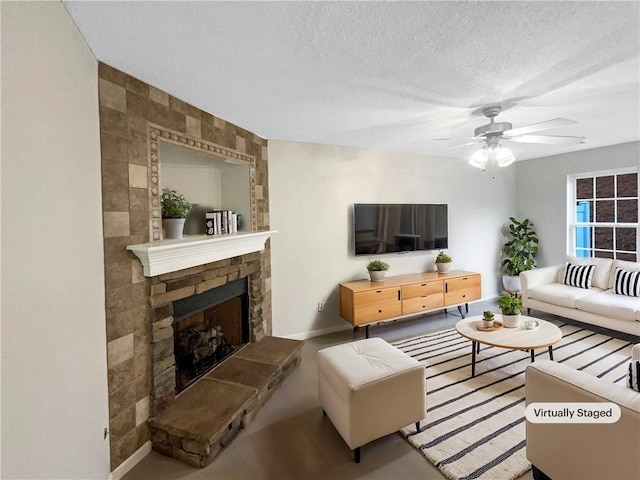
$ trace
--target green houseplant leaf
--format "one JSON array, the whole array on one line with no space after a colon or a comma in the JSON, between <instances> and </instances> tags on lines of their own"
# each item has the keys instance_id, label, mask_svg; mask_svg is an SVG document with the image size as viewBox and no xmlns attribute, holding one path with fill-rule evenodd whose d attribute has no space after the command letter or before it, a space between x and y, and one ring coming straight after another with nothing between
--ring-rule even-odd
<instances>
[{"instance_id":1,"label":"green houseplant leaf","mask_svg":"<svg viewBox=\"0 0 640 480\"><path fill-rule=\"evenodd\" d=\"M508 257L502 261L501 267L505 275L515 276L524 271L531 270L535 265L535 258L538 253L538 248L539 240L536 233L532 228L532 224L528 218L520 221L513 217L510 217L509 234L512 238L503 246L503 253Z\"/></svg>"},{"instance_id":2,"label":"green houseplant leaf","mask_svg":"<svg viewBox=\"0 0 640 480\"><path fill-rule=\"evenodd\" d=\"M389 269L389 265L386 263L380 260L371 260L367 266L367 270L370 271L385 271Z\"/></svg>"},{"instance_id":3,"label":"green houseplant leaf","mask_svg":"<svg viewBox=\"0 0 640 480\"><path fill-rule=\"evenodd\" d=\"M165 188L162 192L161 199L162 218L174 219L181 218L185 218L187 214L191 209L191 204L186 199L183 194L179 194L174 190Z\"/></svg>"}]
</instances>

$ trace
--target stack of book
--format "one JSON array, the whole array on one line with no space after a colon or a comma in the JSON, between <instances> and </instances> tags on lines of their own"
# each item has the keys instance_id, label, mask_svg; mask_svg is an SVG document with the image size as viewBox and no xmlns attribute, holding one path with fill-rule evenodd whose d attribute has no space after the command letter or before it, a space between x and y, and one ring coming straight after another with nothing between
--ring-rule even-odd
<instances>
[{"instance_id":1,"label":"stack of book","mask_svg":"<svg viewBox=\"0 0 640 480\"><path fill-rule=\"evenodd\" d=\"M232 233L236 233L238 226L238 215L230 210L214 210L216 211L207 212L205 216L205 227L207 235L216 235Z\"/></svg>"}]
</instances>

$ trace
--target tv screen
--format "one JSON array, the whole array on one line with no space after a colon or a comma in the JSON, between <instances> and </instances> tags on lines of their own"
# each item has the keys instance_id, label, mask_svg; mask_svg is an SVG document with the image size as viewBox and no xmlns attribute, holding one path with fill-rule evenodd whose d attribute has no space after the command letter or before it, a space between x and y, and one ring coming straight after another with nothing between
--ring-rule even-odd
<instances>
[{"instance_id":1,"label":"tv screen","mask_svg":"<svg viewBox=\"0 0 640 480\"><path fill-rule=\"evenodd\" d=\"M442 249L448 248L448 223L447 204L354 204L354 247L355 255L366 255Z\"/></svg>"}]
</instances>

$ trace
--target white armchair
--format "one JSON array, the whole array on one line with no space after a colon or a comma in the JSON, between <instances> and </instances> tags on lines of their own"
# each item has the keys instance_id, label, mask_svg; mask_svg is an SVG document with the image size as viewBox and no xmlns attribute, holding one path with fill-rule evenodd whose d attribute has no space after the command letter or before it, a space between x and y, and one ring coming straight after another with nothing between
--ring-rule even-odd
<instances>
[{"instance_id":1,"label":"white armchair","mask_svg":"<svg viewBox=\"0 0 640 480\"><path fill-rule=\"evenodd\" d=\"M533 475L536 480L551 479L555 480L566 479L594 480L615 479L640 479L640 393L626 387L614 384L559 363L545 360L528 365L526 371L525 390L526 404L537 402L614 402L621 408L621 418L614 424L533 423L526 421L526 452L528 460L533 464ZM632 355L633 360L640 360L640 344L633 346Z\"/></svg>"}]
</instances>

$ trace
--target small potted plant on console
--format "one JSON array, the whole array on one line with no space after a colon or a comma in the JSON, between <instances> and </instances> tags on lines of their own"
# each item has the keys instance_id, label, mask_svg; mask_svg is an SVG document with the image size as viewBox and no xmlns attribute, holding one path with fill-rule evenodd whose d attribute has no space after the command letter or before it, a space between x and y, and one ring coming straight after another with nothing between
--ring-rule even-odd
<instances>
[{"instance_id":1,"label":"small potted plant on console","mask_svg":"<svg viewBox=\"0 0 640 480\"><path fill-rule=\"evenodd\" d=\"M452 260L452 257L448 255L442 251L440 251L437 256L435 261L438 273L445 273L449 272Z\"/></svg>"},{"instance_id":2,"label":"small potted plant on console","mask_svg":"<svg viewBox=\"0 0 640 480\"><path fill-rule=\"evenodd\" d=\"M495 316L493 312L490 310L488 310L483 312L483 316L482 320L484 329L485 328L489 328L493 327L494 323Z\"/></svg>"},{"instance_id":3,"label":"small potted plant on console","mask_svg":"<svg viewBox=\"0 0 640 480\"><path fill-rule=\"evenodd\" d=\"M389 268L388 264L380 260L371 260L367 266L368 271L372 282L380 282L384 280L385 274Z\"/></svg>"},{"instance_id":4,"label":"small potted plant on console","mask_svg":"<svg viewBox=\"0 0 640 480\"><path fill-rule=\"evenodd\" d=\"M503 292L498 299L498 304L502 314L503 322L503 326L507 328L515 328L519 326L521 321L522 299L520 294L514 294L507 292Z\"/></svg>"}]
</instances>

